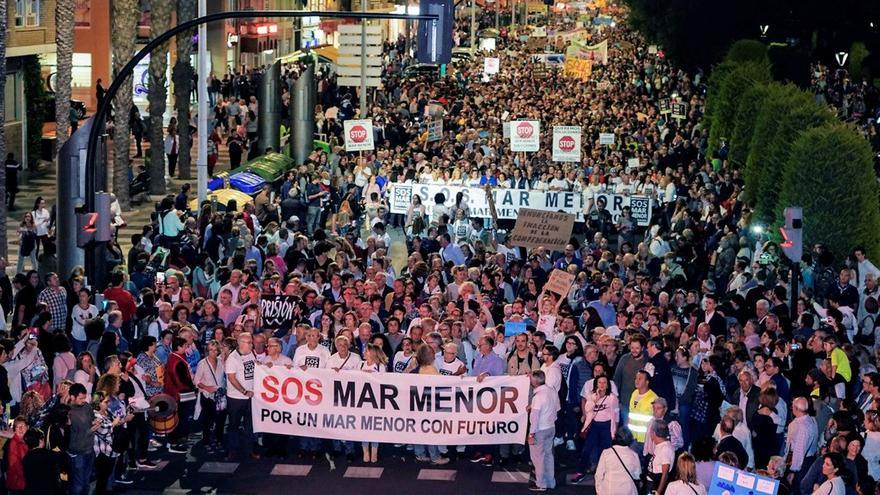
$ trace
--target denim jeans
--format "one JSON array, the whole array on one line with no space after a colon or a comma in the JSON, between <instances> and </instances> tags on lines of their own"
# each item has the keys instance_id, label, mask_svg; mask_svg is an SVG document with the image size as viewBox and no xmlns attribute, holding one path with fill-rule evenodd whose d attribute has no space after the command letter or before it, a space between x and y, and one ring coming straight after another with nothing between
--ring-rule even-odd
<instances>
[{"instance_id":1,"label":"denim jeans","mask_svg":"<svg viewBox=\"0 0 880 495\"><path fill-rule=\"evenodd\" d=\"M535 433L535 444L529 445L530 456L535 472L535 481L537 486L543 488L552 489L556 486L554 466L553 445L554 434L555 434L554 428L549 428Z\"/></svg>"},{"instance_id":2,"label":"denim jeans","mask_svg":"<svg viewBox=\"0 0 880 495\"><path fill-rule=\"evenodd\" d=\"M599 457L603 451L611 446L611 422L607 421L601 422L593 421L590 426L583 447L578 468L579 472L584 473L588 469L594 467L598 464Z\"/></svg>"},{"instance_id":3,"label":"denim jeans","mask_svg":"<svg viewBox=\"0 0 880 495\"><path fill-rule=\"evenodd\" d=\"M227 409L230 419L229 426L229 430L227 434L228 446L228 452L232 454L240 450L246 457L253 452L253 445L254 441L253 428L251 413L251 403L250 399L243 399L227 398Z\"/></svg>"},{"instance_id":4,"label":"denim jeans","mask_svg":"<svg viewBox=\"0 0 880 495\"><path fill-rule=\"evenodd\" d=\"M355 450L355 445L353 441L349 441L333 440L332 445L333 450L347 455L354 454Z\"/></svg>"},{"instance_id":5,"label":"denim jeans","mask_svg":"<svg viewBox=\"0 0 880 495\"><path fill-rule=\"evenodd\" d=\"M69 495L89 495L90 491L91 476L94 468L95 455L92 451L88 453L76 455L70 455L69 490Z\"/></svg>"},{"instance_id":6,"label":"denim jeans","mask_svg":"<svg viewBox=\"0 0 880 495\"><path fill-rule=\"evenodd\" d=\"M308 209L306 221L306 227L309 234L313 234L319 228L320 224L320 219L322 211L322 208L318 206L309 206Z\"/></svg>"},{"instance_id":7,"label":"denim jeans","mask_svg":"<svg viewBox=\"0 0 880 495\"><path fill-rule=\"evenodd\" d=\"M414 452L417 457L429 457L432 462L436 461L440 459L440 453L438 447L433 445L414 445Z\"/></svg>"}]
</instances>

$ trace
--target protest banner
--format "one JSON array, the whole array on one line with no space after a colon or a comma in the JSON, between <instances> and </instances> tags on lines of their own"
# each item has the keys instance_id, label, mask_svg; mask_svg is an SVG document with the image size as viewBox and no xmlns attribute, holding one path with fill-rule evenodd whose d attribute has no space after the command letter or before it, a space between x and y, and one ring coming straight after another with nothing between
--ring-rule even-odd
<instances>
[{"instance_id":1,"label":"protest banner","mask_svg":"<svg viewBox=\"0 0 880 495\"><path fill-rule=\"evenodd\" d=\"M566 51L566 57L584 60L588 60L600 64L607 64L608 56L608 40L593 45L589 45L583 42L577 41L573 41Z\"/></svg>"},{"instance_id":2,"label":"protest banner","mask_svg":"<svg viewBox=\"0 0 880 495\"><path fill-rule=\"evenodd\" d=\"M362 120L346 120L344 123L344 130L345 148L347 152L358 151L368 151L374 149L373 126L372 121L368 119Z\"/></svg>"},{"instance_id":3,"label":"protest banner","mask_svg":"<svg viewBox=\"0 0 880 495\"><path fill-rule=\"evenodd\" d=\"M599 145L614 145L616 137L614 133L600 133L599 138Z\"/></svg>"},{"instance_id":4,"label":"protest banner","mask_svg":"<svg viewBox=\"0 0 880 495\"><path fill-rule=\"evenodd\" d=\"M714 466L713 475L711 479L709 488L708 495L777 495L779 487L779 481L774 479L744 471L716 461Z\"/></svg>"},{"instance_id":5,"label":"protest banner","mask_svg":"<svg viewBox=\"0 0 880 495\"><path fill-rule=\"evenodd\" d=\"M341 440L407 444L466 445L524 444L527 433L529 380L527 376L488 377L479 383L473 378L447 376L310 369L305 371L295 368L256 366L252 415L254 432Z\"/></svg>"},{"instance_id":6,"label":"protest banner","mask_svg":"<svg viewBox=\"0 0 880 495\"><path fill-rule=\"evenodd\" d=\"M294 318L294 309L296 305L296 300L293 296L277 295L262 295L260 302L262 328L269 329L276 329L290 325Z\"/></svg>"},{"instance_id":7,"label":"protest banner","mask_svg":"<svg viewBox=\"0 0 880 495\"><path fill-rule=\"evenodd\" d=\"M629 158L627 161L627 169L628 171L632 169L638 169L640 166L640 160L637 158Z\"/></svg>"},{"instance_id":8,"label":"protest banner","mask_svg":"<svg viewBox=\"0 0 880 495\"><path fill-rule=\"evenodd\" d=\"M443 131L443 119L435 119L427 122L427 130L428 134L427 138L427 142L433 142L438 141L442 139Z\"/></svg>"},{"instance_id":9,"label":"protest banner","mask_svg":"<svg viewBox=\"0 0 880 495\"><path fill-rule=\"evenodd\" d=\"M594 204L599 198L603 198L612 217L612 221L617 222L624 207L630 207L638 226L644 227L650 224L653 202L648 196L601 193L585 197L577 192L526 190L518 189L492 188L491 195L494 200L498 219L517 219L521 208L533 208L554 211L561 210L576 216L576 222L584 222L584 207ZM457 194L461 192L473 218L492 218L485 190L477 188L434 184L413 184L391 183L389 199L391 213L406 214L414 195L419 195L428 215L432 213L436 193L443 193L446 199L446 205L452 208Z\"/></svg>"},{"instance_id":10,"label":"protest banner","mask_svg":"<svg viewBox=\"0 0 880 495\"><path fill-rule=\"evenodd\" d=\"M670 100L667 98L659 99L658 103L659 113L662 115L672 113Z\"/></svg>"},{"instance_id":11,"label":"protest banner","mask_svg":"<svg viewBox=\"0 0 880 495\"><path fill-rule=\"evenodd\" d=\"M558 269L554 269L551 273L543 288L544 290L549 291L562 296L563 297L567 297L576 277L564 270Z\"/></svg>"},{"instance_id":12,"label":"protest banner","mask_svg":"<svg viewBox=\"0 0 880 495\"><path fill-rule=\"evenodd\" d=\"M581 158L581 136L582 128L579 126L553 126L552 157L553 161L564 162L580 162Z\"/></svg>"},{"instance_id":13,"label":"protest banner","mask_svg":"<svg viewBox=\"0 0 880 495\"><path fill-rule=\"evenodd\" d=\"M510 121L510 141L511 151L516 152L535 152L539 150L540 146L540 121Z\"/></svg>"},{"instance_id":14,"label":"protest banner","mask_svg":"<svg viewBox=\"0 0 880 495\"><path fill-rule=\"evenodd\" d=\"M484 73L488 75L493 75L498 73L500 69L500 59L495 57L485 57L484 60Z\"/></svg>"},{"instance_id":15,"label":"protest banner","mask_svg":"<svg viewBox=\"0 0 880 495\"><path fill-rule=\"evenodd\" d=\"M553 250L561 250L569 243L575 220L575 215L567 213L560 213L555 211L541 210L529 208L521 208L511 235L512 245L530 248L544 247Z\"/></svg>"}]
</instances>

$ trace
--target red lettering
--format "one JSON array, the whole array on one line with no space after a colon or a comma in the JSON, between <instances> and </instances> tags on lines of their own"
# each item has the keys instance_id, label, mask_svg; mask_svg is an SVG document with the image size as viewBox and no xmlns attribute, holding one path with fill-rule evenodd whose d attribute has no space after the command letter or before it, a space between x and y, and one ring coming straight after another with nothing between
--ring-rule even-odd
<instances>
[{"instance_id":1,"label":"red lettering","mask_svg":"<svg viewBox=\"0 0 880 495\"><path fill-rule=\"evenodd\" d=\"M282 387L282 397L285 402L292 405L297 403L301 400L303 392L303 387L301 382L297 379L292 377L289 377L284 380ZM288 393L288 388L291 384L295 385L296 389L296 394L292 398Z\"/></svg>"},{"instance_id":2,"label":"red lettering","mask_svg":"<svg viewBox=\"0 0 880 495\"><path fill-rule=\"evenodd\" d=\"M263 387L265 391L261 393L262 400L266 402L273 403L277 401L279 397L279 393L277 388L278 384L278 379L274 376L268 375L263 378Z\"/></svg>"},{"instance_id":3,"label":"red lettering","mask_svg":"<svg viewBox=\"0 0 880 495\"><path fill-rule=\"evenodd\" d=\"M314 406L319 404L322 400L321 382L314 379L310 379L306 381L305 387L308 394L305 398L306 402L310 405Z\"/></svg>"}]
</instances>

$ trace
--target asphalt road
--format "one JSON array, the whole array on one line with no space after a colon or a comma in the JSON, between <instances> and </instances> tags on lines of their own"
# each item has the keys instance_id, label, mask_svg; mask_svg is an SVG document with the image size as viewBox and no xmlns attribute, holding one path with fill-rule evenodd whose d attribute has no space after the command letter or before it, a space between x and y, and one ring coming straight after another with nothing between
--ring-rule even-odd
<instances>
[{"instance_id":1,"label":"asphalt road","mask_svg":"<svg viewBox=\"0 0 880 495\"><path fill-rule=\"evenodd\" d=\"M512 466L484 466L469 462L473 447L460 459L438 467L415 461L412 453L390 445L381 445L378 464L365 464L359 459L360 447L356 446L358 455L351 464L342 456L336 458L334 467L323 457L314 459L293 454L284 459L275 458L237 463L224 462L223 456L195 445L189 454L171 454L162 449L154 453L152 459L160 461L158 470L133 472L134 484L127 486L124 494L146 494L165 493L171 495L187 493L257 494L282 494L297 493L331 495L351 495L355 493L386 493L396 495L420 494L443 495L478 494L482 495L528 493L528 461ZM565 476L571 471L560 465L567 459L574 460L564 449L556 449L563 459L557 458L557 489L550 492L560 494L595 494L591 484L565 485Z\"/></svg>"}]
</instances>

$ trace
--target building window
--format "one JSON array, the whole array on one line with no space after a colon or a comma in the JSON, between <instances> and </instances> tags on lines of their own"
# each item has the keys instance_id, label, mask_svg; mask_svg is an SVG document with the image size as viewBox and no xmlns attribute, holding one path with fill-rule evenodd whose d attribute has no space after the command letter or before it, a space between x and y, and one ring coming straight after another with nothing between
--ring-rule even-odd
<instances>
[{"instance_id":1,"label":"building window","mask_svg":"<svg viewBox=\"0 0 880 495\"><path fill-rule=\"evenodd\" d=\"M20 96L22 89L20 79L16 73L10 73L6 75L6 84L4 97L6 108L6 122L13 122L22 120L22 108Z\"/></svg>"},{"instance_id":2,"label":"building window","mask_svg":"<svg viewBox=\"0 0 880 495\"><path fill-rule=\"evenodd\" d=\"M15 27L36 27L41 25L41 12L42 0L16 0Z\"/></svg>"},{"instance_id":3,"label":"building window","mask_svg":"<svg viewBox=\"0 0 880 495\"><path fill-rule=\"evenodd\" d=\"M92 84L92 55L89 53L74 53L72 56L72 79L71 83L73 88L89 88ZM49 53L41 56L41 64L44 70L48 70L50 77L50 87L54 89L55 77L57 70L57 54L53 53Z\"/></svg>"}]
</instances>

